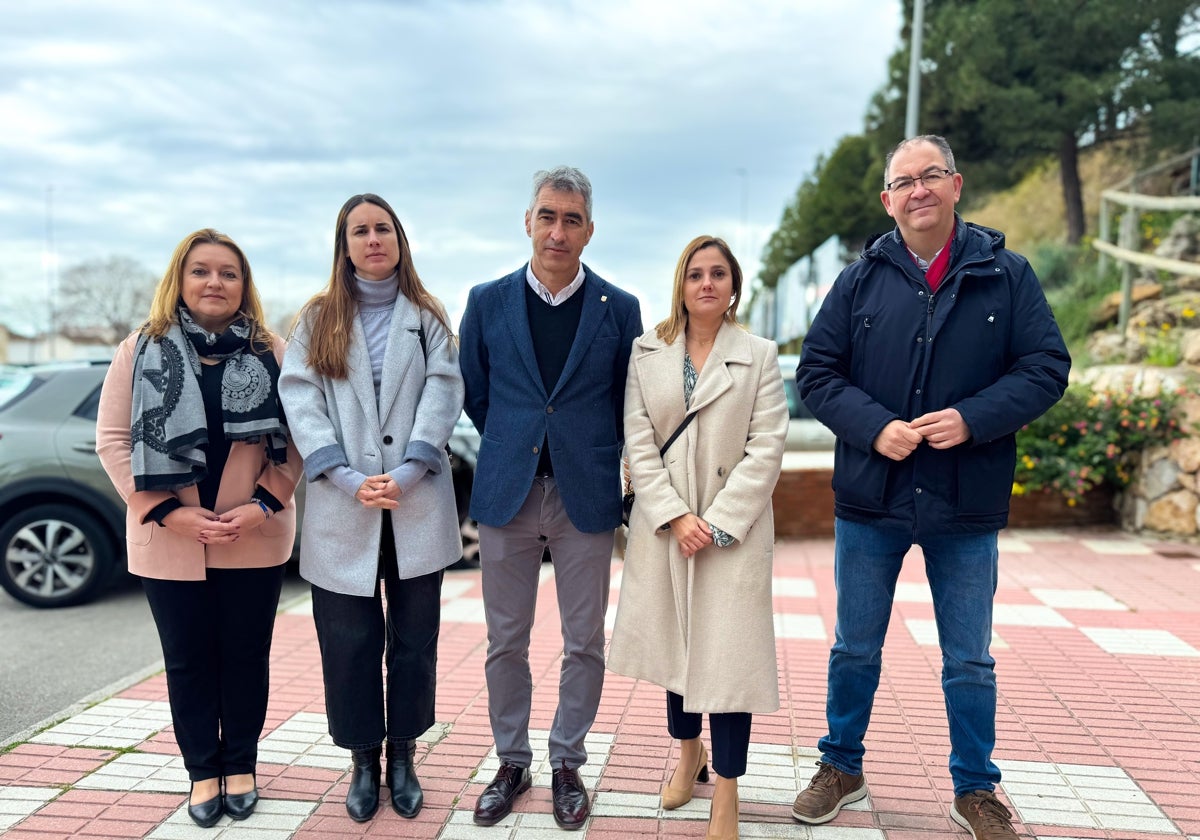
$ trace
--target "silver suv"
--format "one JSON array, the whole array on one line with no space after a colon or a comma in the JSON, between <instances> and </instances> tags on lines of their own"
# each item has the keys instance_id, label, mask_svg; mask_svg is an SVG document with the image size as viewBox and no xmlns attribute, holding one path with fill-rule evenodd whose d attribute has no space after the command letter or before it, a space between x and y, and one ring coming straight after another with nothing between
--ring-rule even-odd
<instances>
[{"instance_id":1,"label":"silver suv","mask_svg":"<svg viewBox=\"0 0 1200 840\"><path fill-rule=\"evenodd\" d=\"M109 362L0 368L0 586L18 600L35 607L56 607L80 604L97 597L124 568L124 506L95 455L95 427L99 395ZM465 550L461 566L477 565L478 532L467 511L479 439L473 427L462 417L450 442L452 469Z\"/></svg>"}]
</instances>

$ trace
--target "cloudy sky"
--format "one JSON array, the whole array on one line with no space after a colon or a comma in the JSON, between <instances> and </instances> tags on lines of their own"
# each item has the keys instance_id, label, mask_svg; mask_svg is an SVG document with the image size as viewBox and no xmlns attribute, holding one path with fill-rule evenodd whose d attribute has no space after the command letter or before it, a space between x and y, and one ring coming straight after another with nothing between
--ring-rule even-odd
<instances>
[{"instance_id":1,"label":"cloudy sky","mask_svg":"<svg viewBox=\"0 0 1200 840\"><path fill-rule=\"evenodd\" d=\"M508 273L527 260L532 248L522 226L532 172L559 163L580 166L593 180L595 234L583 257L593 269L641 297L647 325L665 316L674 262L685 243L700 232L725 236L753 276L762 247L800 181L843 134L859 132L869 96L885 81L885 60L898 44L902 0L631 0L532 2L525 0L292 0L177 2L4 0L0 50L0 321L18 327L42 321L56 276L81 260L128 255L159 274L180 238L207 225L228 233L246 250L272 320L291 312L328 281L334 216L345 198L374 191L393 203L409 236L419 274L458 319L470 285Z\"/></svg>"}]
</instances>

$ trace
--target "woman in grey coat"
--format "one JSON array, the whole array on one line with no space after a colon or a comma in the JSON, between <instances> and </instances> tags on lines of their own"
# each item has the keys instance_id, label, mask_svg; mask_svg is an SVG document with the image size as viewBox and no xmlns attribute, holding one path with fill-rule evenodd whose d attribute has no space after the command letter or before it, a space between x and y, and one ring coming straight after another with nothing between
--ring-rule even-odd
<instances>
[{"instance_id":1,"label":"woman in grey coat","mask_svg":"<svg viewBox=\"0 0 1200 840\"><path fill-rule=\"evenodd\" d=\"M321 651L330 734L335 743L352 752L353 770L346 803L351 818L360 822L371 819L378 808L382 743L387 743L387 783L393 808L403 817L416 817L424 799L414 768L415 740L433 724L442 573L463 554L446 444L463 406L463 388L454 340L442 305L424 288L414 268L407 239L394 211L380 196L365 194L351 197L339 211L335 233L335 254L329 285L303 308L283 362L279 390L295 442L304 459L307 482L300 564L301 575L312 584L314 617ZM386 698L380 664L386 655Z\"/></svg>"}]
</instances>

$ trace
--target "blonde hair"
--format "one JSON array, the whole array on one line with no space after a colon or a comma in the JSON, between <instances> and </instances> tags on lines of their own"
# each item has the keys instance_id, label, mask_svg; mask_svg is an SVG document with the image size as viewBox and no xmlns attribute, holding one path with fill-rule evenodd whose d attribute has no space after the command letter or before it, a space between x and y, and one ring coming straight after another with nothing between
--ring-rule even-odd
<instances>
[{"instance_id":1,"label":"blonde hair","mask_svg":"<svg viewBox=\"0 0 1200 840\"><path fill-rule=\"evenodd\" d=\"M732 279L732 302L723 315L723 321L732 325L741 326L737 319L737 310L741 295L743 283L742 269L726 242L721 238L702 234L688 243L678 261L675 271L670 316L655 326L655 331L659 339L668 344L673 343L686 328L688 320L688 315L684 302L684 287L688 265L697 252L710 247L716 247L729 263Z\"/></svg>"},{"instance_id":2,"label":"blonde hair","mask_svg":"<svg viewBox=\"0 0 1200 840\"><path fill-rule=\"evenodd\" d=\"M305 304L296 319L311 318L311 327L306 359L308 366L320 375L342 380L348 376L348 359L352 324L358 312L354 267L350 259L347 242L348 214L361 204L369 203L379 207L388 213L396 231L400 248L400 259L396 267L400 294L437 318L449 334L453 333L443 306L422 284L412 261L411 252L404 229L391 206L378 195L366 193L353 196L345 202L338 214L335 226L334 256L329 285Z\"/></svg>"},{"instance_id":3,"label":"blonde hair","mask_svg":"<svg viewBox=\"0 0 1200 840\"><path fill-rule=\"evenodd\" d=\"M270 352L272 348L272 334L267 325L260 298L254 284L249 263L242 249L228 236L209 227L190 233L175 248L165 273L156 288L147 321L140 327L140 332L152 338L160 339L165 336L172 325L178 323L178 309L182 302L182 290L184 271L188 255L197 245L208 244L224 246L232 251L238 259L243 282L242 299L238 308L238 315L245 317L251 328L250 343L256 353Z\"/></svg>"}]
</instances>

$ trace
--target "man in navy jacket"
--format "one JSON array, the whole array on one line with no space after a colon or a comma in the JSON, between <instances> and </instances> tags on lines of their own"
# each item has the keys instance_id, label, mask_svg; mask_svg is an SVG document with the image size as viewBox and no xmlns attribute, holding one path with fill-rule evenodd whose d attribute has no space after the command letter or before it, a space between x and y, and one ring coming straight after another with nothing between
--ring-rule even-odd
<instances>
[{"instance_id":1,"label":"man in navy jacket","mask_svg":"<svg viewBox=\"0 0 1200 840\"><path fill-rule=\"evenodd\" d=\"M1056 403L1066 387L1071 360L1034 272L1024 258L1006 249L1000 232L964 222L954 211L963 186L950 147L942 137L927 135L902 141L888 156L881 201L897 228L869 242L860 258L839 275L805 339L796 378L803 401L837 436L835 467L835 575L838 594L836 637L828 662L827 735L819 742L822 758L811 784L796 798L792 816L813 825L833 819L842 806L868 793L862 773L863 743L880 674L881 654L902 559L914 543L922 547L943 657L942 681L951 740L950 770L954 786L953 818L979 838L1015 838L1008 809L994 797L1001 774L991 759L995 738L996 681L990 652L992 604L997 582L997 531L1006 525L1015 461L1015 432Z\"/></svg>"},{"instance_id":2,"label":"man in navy jacket","mask_svg":"<svg viewBox=\"0 0 1200 840\"><path fill-rule=\"evenodd\" d=\"M562 829L579 829L590 814L590 801L576 769L588 759L583 741L595 718L604 677L604 626L614 534L622 519L618 452L622 443L625 379L633 341L642 331L638 301L586 268L579 259L593 232L590 182L579 169L563 167L537 173L524 225L533 245L532 261L506 277L472 288L461 326L460 362L466 389L465 410L482 436L469 511L479 524L483 592L489 641L486 665L490 718L501 767L476 803L474 822L491 826L510 814L515 797L530 786L532 755L528 734L531 700L531 677L528 654L543 550L551 549L564 642L558 706L549 737L554 818Z\"/></svg>"}]
</instances>

